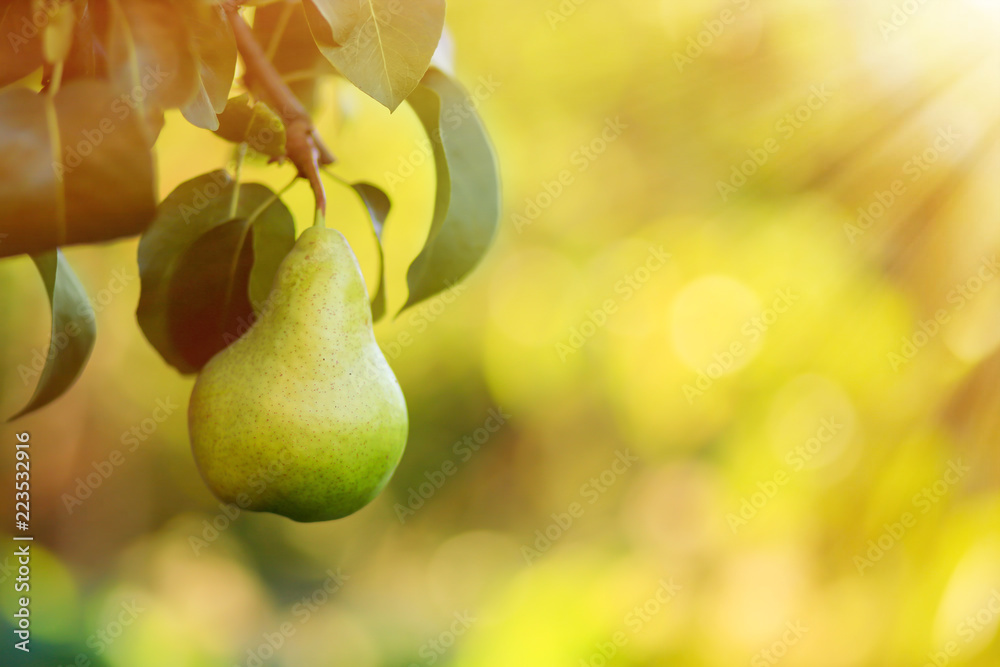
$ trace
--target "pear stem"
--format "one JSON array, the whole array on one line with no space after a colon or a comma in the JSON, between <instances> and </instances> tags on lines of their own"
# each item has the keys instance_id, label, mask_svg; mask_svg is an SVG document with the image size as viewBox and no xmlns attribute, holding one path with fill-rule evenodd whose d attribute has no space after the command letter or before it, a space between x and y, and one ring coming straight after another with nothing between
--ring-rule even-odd
<instances>
[{"instance_id":1,"label":"pear stem","mask_svg":"<svg viewBox=\"0 0 1000 667\"><path fill-rule=\"evenodd\" d=\"M287 157L297 168L300 176L308 180L314 192L317 210L326 213L326 194L318 172L322 165L331 164L335 159L320 137L308 113L281 77L257 40L250 27L240 14L236 3L228 2L223 5L234 34L238 50L242 57L248 74L259 84L265 101L279 114L285 127Z\"/></svg>"},{"instance_id":2,"label":"pear stem","mask_svg":"<svg viewBox=\"0 0 1000 667\"><path fill-rule=\"evenodd\" d=\"M318 206L315 212L315 216L313 226L316 227L326 227L325 218L325 214Z\"/></svg>"}]
</instances>

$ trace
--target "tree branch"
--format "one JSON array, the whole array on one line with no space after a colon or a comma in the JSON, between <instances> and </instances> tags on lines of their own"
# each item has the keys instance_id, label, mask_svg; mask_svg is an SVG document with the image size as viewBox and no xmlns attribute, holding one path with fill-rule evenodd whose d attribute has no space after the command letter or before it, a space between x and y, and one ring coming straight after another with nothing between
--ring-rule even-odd
<instances>
[{"instance_id":1,"label":"tree branch","mask_svg":"<svg viewBox=\"0 0 1000 667\"><path fill-rule=\"evenodd\" d=\"M335 158L322 141L308 113L289 88L268 58L254 36L250 27L239 13L236 4L226 3L224 7L233 30L238 50L242 56L247 70L260 84L267 102L278 114L284 123L286 135L286 151L289 159L296 167L300 175L309 181L315 196L317 209L325 214L326 206L326 195L319 173L320 167L334 162Z\"/></svg>"}]
</instances>

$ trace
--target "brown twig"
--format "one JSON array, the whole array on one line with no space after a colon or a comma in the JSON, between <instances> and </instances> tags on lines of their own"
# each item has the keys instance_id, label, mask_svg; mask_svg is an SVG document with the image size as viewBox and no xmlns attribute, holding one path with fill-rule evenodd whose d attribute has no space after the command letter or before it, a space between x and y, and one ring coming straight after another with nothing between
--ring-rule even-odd
<instances>
[{"instance_id":1,"label":"brown twig","mask_svg":"<svg viewBox=\"0 0 1000 667\"><path fill-rule=\"evenodd\" d=\"M319 173L320 167L334 162L335 158L322 141L308 113L280 76L254 36L250 27L239 13L236 4L226 3L224 7L233 30L238 50L242 56L247 70L261 86L266 101L278 114L284 123L286 136L286 152L289 159L297 168L300 175L309 181L315 196L317 209L325 215L326 195Z\"/></svg>"}]
</instances>

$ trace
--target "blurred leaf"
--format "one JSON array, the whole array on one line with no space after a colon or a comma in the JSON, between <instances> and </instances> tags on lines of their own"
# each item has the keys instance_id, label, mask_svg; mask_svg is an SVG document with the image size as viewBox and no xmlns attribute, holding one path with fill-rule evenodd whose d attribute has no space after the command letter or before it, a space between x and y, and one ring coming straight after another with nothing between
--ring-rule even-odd
<instances>
[{"instance_id":1,"label":"blurred leaf","mask_svg":"<svg viewBox=\"0 0 1000 667\"><path fill-rule=\"evenodd\" d=\"M286 153L286 139L284 125L278 117L265 103L258 101L252 105L248 94L243 94L229 100L219 118L219 127L214 131L222 138L237 143L245 142L254 150L275 159L283 158Z\"/></svg>"},{"instance_id":2,"label":"blurred leaf","mask_svg":"<svg viewBox=\"0 0 1000 667\"><path fill-rule=\"evenodd\" d=\"M198 90L193 99L180 109L184 118L193 125L211 131L218 129L219 121L206 92L205 87L200 85Z\"/></svg>"},{"instance_id":3,"label":"blurred leaf","mask_svg":"<svg viewBox=\"0 0 1000 667\"><path fill-rule=\"evenodd\" d=\"M383 226L391 208L391 201L384 191L372 184L365 182L357 182L351 186L363 201L369 214L376 241L379 259L379 283L376 293L372 298L371 307L373 321L378 321L385 313L385 269L384 254L381 241Z\"/></svg>"},{"instance_id":4,"label":"blurred leaf","mask_svg":"<svg viewBox=\"0 0 1000 667\"><path fill-rule=\"evenodd\" d=\"M42 46L42 31L35 26L32 19L33 15L32 0L11 0L0 11L0 33L5 44L0 50L0 86L6 85L27 76L43 64Z\"/></svg>"},{"instance_id":5,"label":"blurred leaf","mask_svg":"<svg viewBox=\"0 0 1000 667\"><path fill-rule=\"evenodd\" d=\"M112 81L129 96L134 105L141 109L166 109L184 106L195 96L199 79L196 60L191 48L191 39L186 24L194 7L185 3L167 2L160 0L109 0L107 11L111 12L106 19L108 30L106 47L109 71Z\"/></svg>"},{"instance_id":6,"label":"blurred leaf","mask_svg":"<svg viewBox=\"0 0 1000 667\"><path fill-rule=\"evenodd\" d=\"M66 83L53 99L21 88L0 92L0 210L4 210L0 230L10 235L0 247L0 256L43 252L61 245L102 241L140 233L156 213L152 160L138 116L131 114L108 83L82 79ZM50 120L57 133L50 137Z\"/></svg>"},{"instance_id":7,"label":"blurred leaf","mask_svg":"<svg viewBox=\"0 0 1000 667\"><path fill-rule=\"evenodd\" d=\"M188 25L199 66L199 84L195 97L182 108L182 113L188 121L207 130L216 130L220 126L216 114L221 113L226 106L229 93L232 86L237 58L237 50L232 30L221 6L200 6L197 13L190 16Z\"/></svg>"},{"instance_id":8,"label":"blurred leaf","mask_svg":"<svg viewBox=\"0 0 1000 667\"><path fill-rule=\"evenodd\" d=\"M294 243L294 222L290 213L271 190L261 184L240 184L235 211L232 207L234 183L226 172L215 171L183 183L161 202L156 219L139 243L139 263L141 287L137 318L145 336L167 362L184 373L194 372L216 352L238 337L237 327L241 320L249 325L253 317L252 298L259 307L265 299L278 266ZM205 312L208 307L215 309L209 318L196 320L191 312ZM239 222L240 236L234 236L232 222ZM247 243L247 229L253 230L252 245ZM214 252L214 261L209 261L208 250ZM231 229L215 232L221 226Z\"/></svg>"},{"instance_id":9,"label":"blurred leaf","mask_svg":"<svg viewBox=\"0 0 1000 667\"><path fill-rule=\"evenodd\" d=\"M43 53L45 60L49 63L56 63L63 62L68 56L73 38L73 33L76 20L75 10L72 4L64 2L55 5L49 22L45 25L43 37Z\"/></svg>"},{"instance_id":10,"label":"blurred leaf","mask_svg":"<svg viewBox=\"0 0 1000 667\"><path fill-rule=\"evenodd\" d=\"M336 0L304 0L303 5L314 38L320 50L345 78L392 111L413 91L426 71L441 37L445 15L445 0L370 0L363 2Z\"/></svg>"},{"instance_id":11,"label":"blurred leaf","mask_svg":"<svg viewBox=\"0 0 1000 667\"><path fill-rule=\"evenodd\" d=\"M90 5L79 1L78 6L82 5L74 28L69 52L65 61L62 78L63 84L78 78L103 78L103 72L99 72L98 61L95 48L98 44L95 34L93 17L94 13Z\"/></svg>"},{"instance_id":12,"label":"blurred leaf","mask_svg":"<svg viewBox=\"0 0 1000 667\"><path fill-rule=\"evenodd\" d=\"M365 182L352 183L352 188L357 192L368 210L376 237L381 241L383 226L391 208L391 201L382 189L372 184Z\"/></svg>"},{"instance_id":13,"label":"blurred leaf","mask_svg":"<svg viewBox=\"0 0 1000 667\"><path fill-rule=\"evenodd\" d=\"M410 293L404 309L430 297L458 281L473 269L485 253L497 230L500 210L500 187L498 169L492 146L470 98L462 88L440 71L432 68L408 100L420 119L432 143L437 175L437 191L434 213L426 244L409 268L407 278Z\"/></svg>"},{"instance_id":14,"label":"blurred leaf","mask_svg":"<svg viewBox=\"0 0 1000 667\"><path fill-rule=\"evenodd\" d=\"M308 110L315 109L317 76L336 73L334 69L319 50L312 37L302 4L298 2L276 2L257 9L254 16L253 33L270 58L275 68L286 80L290 89ZM252 74L248 72L245 78L247 86L259 97L259 92Z\"/></svg>"},{"instance_id":15,"label":"blurred leaf","mask_svg":"<svg viewBox=\"0 0 1000 667\"><path fill-rule=\"evenodd\" d=\"M455 64L455 50L454 41L450 31L446 25L443 29L439 42L432 57L431 66L434 67L450 76L454 76Z\"/></svg>"},{"instance_id":16,"label":"blurred leaf","mask_svg":"<svg viewBox=\"0 0 1000 667\"><path fill-rule=\"evenodd\" d=\"M52 311L52 321L50 341L45 364L32 397L24 408L7 421L12 420L45 406L60 396L73 385L86 365L93 348L96 337L96 318L86 292L60 250L54 250L32 257L45 284Z\"/></svg>"}]
</instances>

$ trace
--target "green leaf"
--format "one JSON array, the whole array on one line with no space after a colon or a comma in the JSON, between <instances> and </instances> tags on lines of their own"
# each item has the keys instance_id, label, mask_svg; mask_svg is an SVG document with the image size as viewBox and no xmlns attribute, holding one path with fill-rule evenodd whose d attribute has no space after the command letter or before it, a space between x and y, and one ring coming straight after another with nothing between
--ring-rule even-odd
<instances>
[{"instance_id":1,"label":"green leaf","mask_svg":"<svg viewBox=\"0 0 1000 667\"><path fill-rule=\"evenodd\" d=\"M0 87L18 80L34 71L43 64L42 46L44 33L34 25L32 0L13 0L0 9L0 39L4 40L0 52Z\"/></svg>"},{"instance_id":2,"label":"green leaf","mask_svg":"<svg viewBox=\"0 0 1000 667\"><path fill-rule=\"evenodd\" d=\"M427 70L442 33L445 16L445 0L304 0L303 5L314 38L319 49L344 77L392 111L414 90Z\"/></svg>"},{"instance_id":3,"label":"green leaf","mask_svg":"<svg viewBox=\"0 0 1000 667\"><path fill-rule=\"evenodd\" d=\"M124 105L108 83L81 79L66 83L53 98L23 89L0 91L0 211L0 231L10 235L0 247L0 257L24 253L35 254L68 244L97 242L140 233L155 215L153 164L141 119Z\"/></svg>"},{"instance_id":4,"label":"green leaf","mask_svg":"<svg viewBox=\"0 0 1000 667\"><path fill-rule=\"evenodd\" d=\"M183 373L195 372L211 355L205 356L208 350L220 350L241 334L239 323L249 324L253 318L253 306L263 306L278 265L294 244L294 221L275 193L261 184L240 184L235 207L233 207L234 183L225 171L214 171L181 184L161 203L155 220L140 241L138 258L141 282L137 319L144 334L165 360ZM181 302L188 300L198 309L211 307L219 316L201 320L194 319ZM220 274L226 277L220 288ZM248 260L253 267L245 272ZM209 249L214 260L207 260ZM238 228L238 237L231 231Z\"/></svg>"},{"instance_id":5,"label":"green leaf","mask_svg":"<svg viewBox=\"0 0 1000 667\"><path fill-rule=\"evenodd\" d=\"M183 341L177 348L192 369L199 369L218 352L241 335L240 324L246 329L252 321L253 310L248 295L248 288L254 257L252 244L246 242L248 226L245 220L231 220L212 229L192 243L178 258L173 280L168 284L167 317L168 333L173 341Z\"/></svg>"},{"instance_id":6,"label":"green leaf","mask_svg":"<svg viewBox=\"0 0 1000 667\"><path fill-rule=\"evenodd\" d=\"M432 142L437 178L437 191L433 217L426 244L409 268L407 276L409 296L404 309L432 296L460 280L476 266L490 245L498 227L500 211L500 184L497 162L487 134L476 112L474 103L460 86L441 72L432 68L408 101L417 114Z\"/></svg>"},{"instance_id":7,"label":"green leaf","mask_svg":"<svg viewBox=\"0 0 1000 667\"><path fill-rule=\"evenodd\" d=\"M245 93L229 100L219 118L219 126L215 131L218 136L235 143L246 142L251 149L275 159L282 159L286 154L286 138L284 125L279 118L265 103L258 101L252 104L248 94Z\"/></svg>"},{"instance_id":8,"label":"green leaf","mask_svg":"<svg viewBox=\"0 0 1000 667\"><path fill-rule=\"evenodd\" d=\"M237 50L234 35L221 6L197 6L197 12L189 17L188 26L192 40L192 46L199 63L199 84L194 98L181 109L185 118L194 125L213 131L219 128L217 116L226 106L228 96L232 86L237 58Z\"/></svg>"},{"instance_id":9,"label":"green leaf","mask_svg":"<svg viewBox=\"0 0 1000 667\"><path fill-rule=\"evenodd\" d=\"M295 242L295 230L294 221L289 211L280 201L277 194L272 194L269 198L260 204L252 211L246 224L252 225L252 235L254 262L249 281L249 298L254 311L258 315L266 309L275 275L280 264L293 247Z\"/></svg>"},{"instance_id":10,"label":"green leaf","mask_svg":"<svg viewBox=\"0 0 1000 667\"><path fill-rule=\"evenodd\" d=\"M285 80L293 94L300 100L307 110L313 110L316 104L317 76L336 73L334 69L319 50L312 36L301 2L278 2L257 8L254 15L253 32L260 45L264 48L276 70ZM250 71L244 77L247 86L258 98L262 92Z\"/></svg>"},{"instance_id":11,"label":"green leaf","mask_svg":"<svg viewBox=\"0 0 1000 667\"><path fill-rule=\"evenodd\" d=\"M197 65L186 23L192 8L188 3L170 2L162 0L108 0L108 35L106 39L108 67L110 78L128 97L130 102L145 113L146 109L159 110L184 106L195 96L199 81Z\"/></svg>"},{"instance_id":12,"label":"green leaf","mask_svg":"<svg viewBox=\"0 0 1000 667\"><path fill-rule=\"evenodd\" d=\"M351 185L365 205L371 220L379 257L379 283L376 293L371 300L371 306L373 322L382 318L385 313L385 267L384 254L381 241L383 228L391 208L391 201L384 191L372 184L365 182L359 182Z\"/></svg>"},{"instance_id":13,"label":"green leaf","mask_svg":"<svg viewBox=\"0 0 1000 667\"><path fill-rule=\"evenodd\" d=\"M72 386L86 365L93 348L96 337L96 318L87 294L60 250L54 250L33 257L46 288L52 311L52 323L50 341L46 360L33 395L26 406L7 421L16 419L49 404Z\"/></svg>"}]
</instances>

